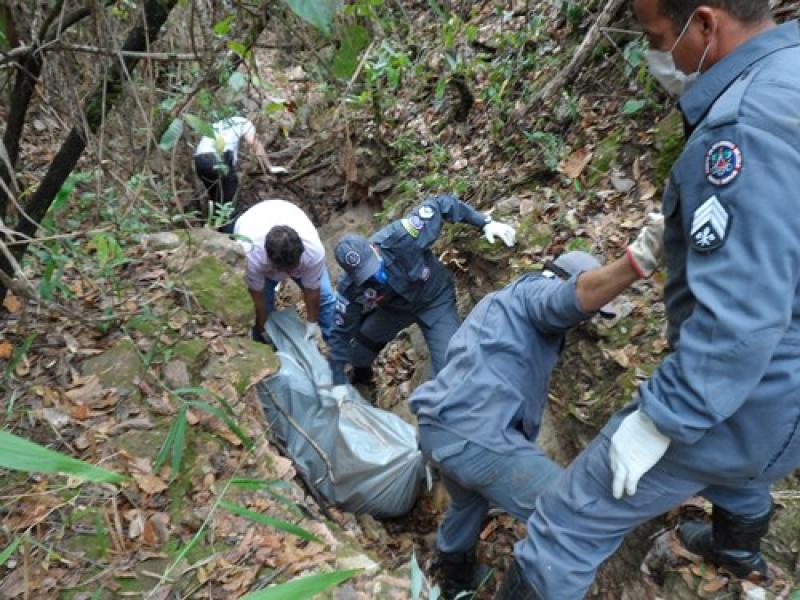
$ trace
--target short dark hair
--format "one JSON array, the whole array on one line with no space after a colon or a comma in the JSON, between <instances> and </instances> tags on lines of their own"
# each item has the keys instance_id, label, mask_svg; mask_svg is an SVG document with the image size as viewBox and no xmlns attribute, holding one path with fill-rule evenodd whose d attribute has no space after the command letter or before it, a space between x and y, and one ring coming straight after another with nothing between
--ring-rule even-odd
<instances>
[{"instance_id":1,"label":"short dark hair","mask_svg":"<svg viewBox=\"0 0 800 600\"><path fill-rule=\"evenodd\" d=\"M267 255L275 268L285 272L295 269L299 265L304 249L303 243L295 230L288 226L282 225L273 227L268 233L265 242L265 248Z\"/></svg>"},{"instance_id":2,"label":"short dark hair","mask_svg":"<svg viewBox=\"0 0 800 600\"><path fill-rule=\"evenodd\" d=\"M772 13L769 0L659 0L659 8L662 14L670 18L678 31L684 27L686 23L698 7L705 6L720 8L726 11L742 23L750 24L759 23L771 17Z\"/></svg>"}]
</instances>

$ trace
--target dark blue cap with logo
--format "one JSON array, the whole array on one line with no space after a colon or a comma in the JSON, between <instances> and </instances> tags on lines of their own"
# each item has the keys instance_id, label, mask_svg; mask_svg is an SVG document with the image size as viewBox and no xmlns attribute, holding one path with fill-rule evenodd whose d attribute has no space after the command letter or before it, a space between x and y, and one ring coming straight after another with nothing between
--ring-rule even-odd
<instances>
[{"instance_id":1,"label":"dark blue cap with logo","mask_svg":"<svg viewBox=\"0 0 800 600\"><path fill-rule=\"evenodd\" d=\"M338 243L335 249L335 257L337 262L355 281L359 285L377 273L380 268L380 261L369 240L359 235L351 234L343 237Z\"/></svg>"}]
</instances>

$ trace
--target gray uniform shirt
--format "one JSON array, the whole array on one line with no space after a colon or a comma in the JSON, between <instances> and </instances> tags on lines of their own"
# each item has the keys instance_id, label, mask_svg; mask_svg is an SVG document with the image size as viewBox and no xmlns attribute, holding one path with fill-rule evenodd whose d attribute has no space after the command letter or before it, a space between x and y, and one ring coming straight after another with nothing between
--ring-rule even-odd
<instances>
[{"instance_id":1,"label":"gray uniform shirt","mask_svg":"<svg viewBox=\"0 0 800 600\"><path fill-rule=\"evenodd\" d=\"M410 408L417 416L420 425L433 425L493 451L502 453L532 442L538 434L543 409L547 400L551 372L557 361L568 329L592 316L579 309L575 292L577 276L565 282L546 278L538 274L528 274L503 289L488 295L475 307L451 340L447 353L447 363L435 378L419 387L410 398Z\"/></svg>"},{"instance_id":2,"label":"gray uniform shirt","mask_svg":"<svg viewBox=\"0 0 800 600\"><path fill-rule=\"evenodd\" d=\"M674 350L639 389L640 407L672 441L663 463L665 470L707 482L738 485L781 478L800 462L800 252L800 30L797 22L789 22L752 38L702 75L681 99L680 106L691 134L685 149L673 168L663 201L668 279L665 295L670 337ZM611 436L621 418L637 407L636 403L615 417L604 432Z\"/></svg>"}]
</instances>

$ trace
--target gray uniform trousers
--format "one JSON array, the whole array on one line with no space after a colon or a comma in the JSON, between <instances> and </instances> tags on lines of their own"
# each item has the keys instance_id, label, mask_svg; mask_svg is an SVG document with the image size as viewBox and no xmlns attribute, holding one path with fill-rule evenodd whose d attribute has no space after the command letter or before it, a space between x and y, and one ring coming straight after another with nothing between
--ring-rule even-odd
<instances>
[{"instance_id":1,"label":"gray uniform trousers","mask_svg":"<svg viewBox=\"0 0 800 600\"><path fill-rule=\"evenodd\" d=\"M748 515L763 514L770 506L770 485L764 482L755 482L749 487L725 488L671 475L665 471L661 462L641 478L635 495L616 500L612 494L613 476L608 458L610 441L600 434L562 474L558 482L540 496L528 523L528 537L515 545L516 559L528 580L545 600L581 600L594 580L597 567L619 547L624 537L637 526L672 509L692 495L702 495L713 503L737 514Z\"/></svg>"},{"instance_id":2,"label":"gray uniform trousers","mask_svg":"<svg viewBox=\"0 0 800 600\"><path fill-rule=\"evenodd\" d=\"M500 507L519 520L524 521L531 515L537 498L561 473L562 469L533 444L522 444L512 452L496 453L454 434L433 426L420 425L420 447L426 459L438 467L451 501L437 536L437 548L443 552L466 552L475 546L491 505Z\"/></svg>"},{"instance_id":3,"label":"gray uniform trousers","mask_svg":"<svg viewBox=\"0 0 800 600\"><path fill-rule=\"evenodd\" d=\"M432 373L435 375L445 364L445 357L448 343L460 326L460 322L454 298L448 305L441 309L441 314L432 325L428 326L419 319L420 315L379 307L365 317L354 337L351 362L354 367L370 367L380 350L389 342L394 339L398 332L414 323L418 323L428 346L430 352Z\"/></svg>"}]
</instances>

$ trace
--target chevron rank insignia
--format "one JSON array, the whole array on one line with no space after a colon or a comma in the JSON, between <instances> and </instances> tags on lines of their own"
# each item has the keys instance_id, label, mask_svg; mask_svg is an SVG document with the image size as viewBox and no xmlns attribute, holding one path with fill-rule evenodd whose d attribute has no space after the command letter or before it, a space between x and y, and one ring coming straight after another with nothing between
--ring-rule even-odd
<instances>
[{"instance_id":1,"label":"chevron rank insignia","mask_svg":"<svg viewBox=\"0 0 800 600\"><path fill-rule=\"evenodd\" d=\"M692 246L697 252L708 253L718 249L724 245L730 226L731 216L723 205L718 200L717 196L712 196L696 209L693 215L690 233Z\"/></svg>"}]
</instances>

